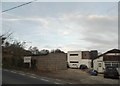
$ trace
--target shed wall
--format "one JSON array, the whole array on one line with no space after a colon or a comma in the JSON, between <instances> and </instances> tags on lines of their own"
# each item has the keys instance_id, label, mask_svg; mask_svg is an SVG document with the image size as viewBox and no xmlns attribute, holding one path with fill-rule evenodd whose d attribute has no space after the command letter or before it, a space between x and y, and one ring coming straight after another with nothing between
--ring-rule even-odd
<instances>
[{"instance_id":1,"label":"shed wall","mask_svg":"<svg viewBox=\"0 0 120 86\"><path fill-rule=\"evenodd\" d=\"M37 64L36 65L38 70L45 71L52 71L59 70L63 70L67 69L67 63L66 58L66 54L61 54L63 53L59 54L49 54L45 56L41 56L37 57Z\"/></svg>"}]
</instances>

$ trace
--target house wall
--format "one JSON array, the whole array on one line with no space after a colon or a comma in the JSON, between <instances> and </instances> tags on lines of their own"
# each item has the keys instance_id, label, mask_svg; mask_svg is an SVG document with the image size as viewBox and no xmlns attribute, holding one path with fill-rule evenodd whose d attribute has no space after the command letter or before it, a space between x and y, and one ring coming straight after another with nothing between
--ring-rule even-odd
<instances>
[{"instance_id":1,"label":"house wall","mask_svg":"<svg viewBox=\"0 0 120 86\"><path fill-rule=\"evenodd\" d=\"M62 70L66 70L67 68L66 54L62 53L57 53L55 54L54 52L53 54L49 54L45 56L37 56L36 59L37 57L37 61L36 65L38 70L43 71L51 71Z\"/></svg>"},{"instance_id":2,"label":"house wall","mask_svg":"<svg viewBox=\"0 0 120 86\"><path fill-rule=\"evenodd\" d=\"M116 65L120 64L119 63L118 57L119 58L120 58L119 54L120 56L120 54L110 53L106 53L108 54L103 55L100 57L94 60L93 62L94 66L93 64L93 69L98 71L99 73L103 73L106 67L107 66L116 66L116 68L118 68ZM101 71L98 69L100 69L99 64L100 62L102 65Z\"/></svg>"},{"instance_id":3,"label":"house wall","mask_svg":"<svg viewBox=\"0 0 120 86\"><path fill-rule=\"evenodd\" d=\"M120 55L114 55L110 54L112 55L104 55L103 60L104 61L120 61Z\"/></svg>"},{"instance_id":4,"label":"house wall","mask_svg":"<svg viewBox=\"0 0 120 86\"><path fill-rule=\"evenodd\" d=\"M120 53L107 53L109 54L105 54L108 55L120 55Z\"/></svg>"}]
</instances>

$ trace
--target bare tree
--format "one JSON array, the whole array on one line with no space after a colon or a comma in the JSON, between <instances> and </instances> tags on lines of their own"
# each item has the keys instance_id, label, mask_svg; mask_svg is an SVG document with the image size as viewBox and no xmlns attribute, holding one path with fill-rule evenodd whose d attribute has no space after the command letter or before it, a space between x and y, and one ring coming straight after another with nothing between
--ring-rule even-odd
<instances>
[{"instance_id":1,"label":"bare tree","mask_svg":"<svg viewBox=\"0 0 120 86\"><path fill-rule=\"evenodd\" d=\"M51 50L51 53L63 53L65 52L59 49L54 49L56 50Z\"/></svg>"},{"instance_id":2,"label":"bare tree","mask_svg":"<svg viewBox=\"0 0 120 86\"><path fill-rule=\"evenodd\" d=\"M40 55L45 55L49 54L49 50L44 49L40 51Z\"/></svg>"},{"instance_id":3,"label":"bare tree","mask_svg":"<svg viewBox=\"0 0 120 86\"><path fill-rule=\"evenodd\" d=\"M35 55L39 55L39 49L36 47L34 47L30 46L29 48L29 52L30 51Z\"/></svg>"},{"instance_id":4,"label":"bare tree","mask_svg":"<svg viewBox=\"0 0 120 86\"><path fill-rule=\"evenodd\" d=\"M0 37L0 41L3 41L1 43L3 44L5 40L9 38L12 34L13 33L7 33L9 32L2 34Z\"/></svg>"}]
</instances>

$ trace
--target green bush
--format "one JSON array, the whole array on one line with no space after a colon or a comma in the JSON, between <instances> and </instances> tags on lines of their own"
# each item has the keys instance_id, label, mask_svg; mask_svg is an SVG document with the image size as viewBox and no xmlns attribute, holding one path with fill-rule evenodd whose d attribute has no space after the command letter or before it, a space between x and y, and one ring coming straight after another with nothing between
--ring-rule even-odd
<instances>
[{"instance_id":1,"label":"green bush","mask_svg":"<svg viewBox=\"0 0 120 86\"><path fill-rule=\"evenodd\" d=\"M19 57L14 57L10 58L3 58L2 61L3 65L1 66L4 68L27 68L25 69L29 68L29 63L24 63L24 62L23 58ZM36 69L36 60L33 60L32 58L31 63L31 69Z\"/></svg>"}]
</instances>

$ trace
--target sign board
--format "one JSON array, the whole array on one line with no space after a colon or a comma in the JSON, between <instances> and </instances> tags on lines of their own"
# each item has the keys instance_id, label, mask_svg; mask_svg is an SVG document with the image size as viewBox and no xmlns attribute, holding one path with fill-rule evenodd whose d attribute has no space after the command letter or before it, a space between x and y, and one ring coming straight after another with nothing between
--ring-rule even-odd
<instances>
[{"instance_id":1,"label":"sign board","mask_svg":"<svg viewBox=\"0 0 120 86\"><path fill-rule=\"evenodd\" d=\"M28 57L24 57L24 63L31 63L31 57L30 56Z\"/></svg>"}]
</instances>

